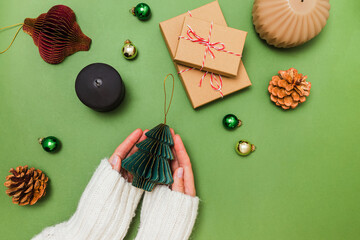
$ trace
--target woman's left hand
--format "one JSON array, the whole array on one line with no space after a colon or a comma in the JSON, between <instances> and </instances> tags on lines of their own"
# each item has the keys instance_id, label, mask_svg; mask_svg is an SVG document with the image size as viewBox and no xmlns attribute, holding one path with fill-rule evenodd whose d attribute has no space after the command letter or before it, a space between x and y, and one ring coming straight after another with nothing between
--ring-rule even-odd
<instances>
[{"instance_id":1,"label":"woman's left hand","mask_svg":"<svg viewBox=\"0 0 360 240\"><path fill-rule=\"evenodd\" d=\"M196 191L195 187L194 176L191 163L190 158L187 153L186 149L180 136L181 135L175 134L174 129L170 129L174 140L174 146L173 150L174 160L171 161L171 168L173 172L174 183L172 184L171 189L174 191L183 193L190 196L195 197L196 195Z\"/></svg>"}]
</instances>

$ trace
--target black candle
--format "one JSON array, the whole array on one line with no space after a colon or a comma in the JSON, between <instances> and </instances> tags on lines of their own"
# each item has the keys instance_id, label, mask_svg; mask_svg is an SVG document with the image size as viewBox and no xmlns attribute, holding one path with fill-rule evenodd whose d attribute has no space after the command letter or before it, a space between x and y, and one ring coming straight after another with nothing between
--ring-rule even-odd
<instances>
[{"instance_id":1,"label":"black candle","mask_svg":"<svg viewBox=\"0 0 360 240\"><path fill-rule=\"evenodd\" d=\"M109 65L101 63L95 63L87 66L81 70L76 79L75 86L76 93L81 102L94 110L102 112L110 111L116 108L121 103L124 98L125 92L125 88L124 84L120 75L114 68Z\"/></svg>"}]
</instances>

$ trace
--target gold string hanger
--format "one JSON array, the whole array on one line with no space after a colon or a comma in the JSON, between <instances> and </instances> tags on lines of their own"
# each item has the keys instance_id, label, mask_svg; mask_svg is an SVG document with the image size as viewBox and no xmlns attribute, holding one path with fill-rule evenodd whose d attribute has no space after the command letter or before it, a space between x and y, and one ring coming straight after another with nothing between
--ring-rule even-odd
<instances>
[{"instance_id":1,"label":"gold string hanger","mask_svg":"<svg viewBox=\"0 0 360 240\"><path fill-rule=\"evenodd\" d=\"M164 82L164 93L165 97L164 106L164 113L165 117L164 120L164 124L166 124L166 119L168 118L166 118L170 108L172 102L174 90L174 76L171 74L169 74L165 77ZM170 101L168 106L166 109L166 81L169 76L171 76L173 81L172 91Z\"/></svg>"},{"instance_id":2,"label":"gold string hanger","mask_svg":"<svg viewBox=\"0 0 360 240\"><path fill-rule=\"evenodd\" d=\"M4 51L0 52L0 54L2 54L9 50L16 38L19 32L23 26L25 24L21 23L16 24L12 25L6 27L0 28L0 31L11 28L18 26L20 26L17 31L10 44Z\"/></svg>"}]
</instances>

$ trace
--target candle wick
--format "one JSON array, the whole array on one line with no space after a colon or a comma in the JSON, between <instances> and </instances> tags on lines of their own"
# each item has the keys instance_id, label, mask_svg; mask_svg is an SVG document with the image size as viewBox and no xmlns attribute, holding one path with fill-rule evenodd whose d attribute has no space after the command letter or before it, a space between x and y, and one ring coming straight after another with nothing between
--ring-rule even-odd
<instances>
[{"instance_id":1,"label":"candle wick","mask_svg":"<svg viewBox=\"0 0 360 240\"><path fill-rule=\"evenodd\" d=\"M94 84L96 87L100 87L102 84L102 80L98 78L99 79L95 79Z\"/></svg>"}]
</instances>

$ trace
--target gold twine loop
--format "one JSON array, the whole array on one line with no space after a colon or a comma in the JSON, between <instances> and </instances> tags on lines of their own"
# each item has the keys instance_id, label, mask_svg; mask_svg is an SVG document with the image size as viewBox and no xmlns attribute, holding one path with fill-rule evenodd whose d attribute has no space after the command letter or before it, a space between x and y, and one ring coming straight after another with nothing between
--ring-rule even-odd
<instances>
[{"instance_id":1,"label":"gold twine loop","mask_svg":"<svg viewBox=\"0 0 360 240\"><path fill-rule=\"evenodd\" d=\"M164 124L166 124L166 118L170 108L172 102L174 90L174 76L171 74L169 74L165 77L164 82L164 93L165 97L164 106L164 116L165 114ZM173 81L172 91L170 100L167 110L166 107L166 81L169 76L171 76Z\"/></svg>"},{"instance_id":2,"label":"gold twine loop","mask_svg":"<svg viewBox=\"0 0 360 240\"><path fill-rule=\"evenodd\" d=\"M20 24L20 26L17 31L15 35L10 44L4 51L0 52L0 54L2 54L9 50L9 49L12 45L19 32L23 26L25 24L21 23L17 23L19 24L16 24L9 26L1 28L0 27L0 31L3 30L17 26L19 26Z\"/></svg>"}]
</instances>

